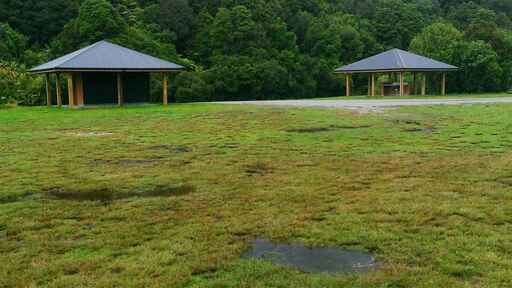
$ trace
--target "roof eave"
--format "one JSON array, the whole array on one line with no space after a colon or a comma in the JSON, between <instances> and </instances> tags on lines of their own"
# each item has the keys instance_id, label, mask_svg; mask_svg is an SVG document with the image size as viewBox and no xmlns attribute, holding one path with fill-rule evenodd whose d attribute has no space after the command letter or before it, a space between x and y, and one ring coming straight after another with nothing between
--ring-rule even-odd
<instances>
[{"instance_id":1,"label":"roof eave","mask_svg":"<svg viewBox=\"0 0 512 288\"><path fill-rule=\"evenodd\" d=\"M123 72L147 72L152 73L175 72L179 72L185 70L185 67L181 67L177 68L121 68L105 68L107 69L99 68L58 68L38 69L34 69L27 71L33 75L49 73L56 73L79 72L118 72L116 73Z\"/></svg>"},{"instance_id":2,"label":"roof eave","mask_svg":"<svg viewBox=\"0 0 512 288\"><path fill-rule=\"evenodd\" d=\"M388 69L377 69L357 70L335 70L334 74L363 73L379 73L406 72L446 72L455 71L459 70L458 66L453 68L441 68L443 69L435 68L428 69L422 68L410 68Z\"/></svg>"}]
</instances>

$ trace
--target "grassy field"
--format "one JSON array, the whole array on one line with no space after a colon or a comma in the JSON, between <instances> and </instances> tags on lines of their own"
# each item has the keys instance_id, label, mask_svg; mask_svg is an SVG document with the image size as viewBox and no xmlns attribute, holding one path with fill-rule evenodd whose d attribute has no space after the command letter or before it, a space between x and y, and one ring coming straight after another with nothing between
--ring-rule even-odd
<instances>
[{"instance_id":1,"label":"grassy field","mask_svg":"<svg viewBox=\"0 0 512 288\"><path fill-rule=\"evenodd\" d=\"M196 104L164 107L144 107L89 109L75 111L40 108L0 109L0 287L512 287L512 105L495 105L399 108L376 114L362 114L340 110L294 109ZM378 271L362 275L305 274L292 269L240 258L250 242L259 236L282 242L302 242L308 245L336 246L373 252L381 265Z\"/></svg>"}]
</instances>

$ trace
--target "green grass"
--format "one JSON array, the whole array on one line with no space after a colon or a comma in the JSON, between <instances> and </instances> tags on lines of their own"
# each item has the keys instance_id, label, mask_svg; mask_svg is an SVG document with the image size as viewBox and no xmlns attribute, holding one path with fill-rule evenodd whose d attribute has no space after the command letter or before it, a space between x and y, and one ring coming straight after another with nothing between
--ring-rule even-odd
<instances>
[{"instance_id":1,"label":"green grass","mask_svg":"<svg viewBox=\"0 0 512 288\"><path fill-rule=\"evenodd\" d=\"M101 108L74 111L42 108L0 109L0 287L512 287L512 105L490 105L399 108L376 114L360 114L350 111L210 105L195 104L160 107ZM379 271L364 275L340 275L308 274L262 262L241 259L240 255L255 237L320 246L336 246L373 252L380 263Z\"/></svg>"},{"instance_id":2,"label":"green grass","mask_svg":"<svg viewBox=\"0 0 512 288\"><path fill-rule=\"evenodd\" d=\"M347 97L345 96L331 97L323 98L321 99L328 100L364 100L387 99L403 99L407 100L414 99L449 99L472 98L493 98L508 97L512 97L512 93L487 93L485 94L449 94L444 96L440 95L427 95L423 96L419 95L407 96L387 96L383 97L379 95L373 97L365 95L359 95Z\"/></svg>"}]
</instances>

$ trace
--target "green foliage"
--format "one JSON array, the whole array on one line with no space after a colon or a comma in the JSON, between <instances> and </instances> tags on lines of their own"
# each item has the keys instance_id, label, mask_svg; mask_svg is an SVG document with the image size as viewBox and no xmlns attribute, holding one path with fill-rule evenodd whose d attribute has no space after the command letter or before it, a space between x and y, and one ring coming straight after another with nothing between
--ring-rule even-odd
<instances>
[{"instance_id":1,"label":"green foliage","mask_svg":"<svg viewBox=\"0 0 512 288\"><path fill-rule=\"evenodd\" d=\"M176 102L204 102L211 101L211 93L210 86L205 79L206 77L205 73L182 72L178 75L175 80L174 84L177 88L176 94L175 98Z\"/></svg>"},{"instance_id":2,"label":"green foliage","mask_svg":"<svg viewBox=\"0 0 512 288\"><path fill-rule=\"evenodd\" d=\"M464 41L459 43L455 48L457 51L453 58L453 64L461 68L461 72L456 74L456 85L460 90L458 91L466 92L498 91L501 87L500 79L501 79L503 71L498 62L498 56L489 44L479 40L477 41L468 42Z\"/></svg>"},{"instance_id":3,"label":"green foliage","mask_svg":"<svg viewBox=\"0 0 512 288\"><path fill-rule=\"evenodd\" d=\"M0 3L0 22L7 22L15 29L28 37L31 43L37 43L41 45L46 45L54 37L59 34L64 26L78 14L79 0L22 0L2 0Z\"/></svg>"},{"instance_id":4,"label":"green foliage","mask_svg":"<svg viewBox=\"0 0 512 288\"><path fill-rule=\"evenodd\" d=\"M167 43L161 42L153 38L155 37L141 28L129 27L122 33L111 40L116 43L123 46L164 59L172 61L179 61L176 52L175 46L171 43Z\"/></svg>"},{"instance_id":5,"label":"green foliage","mask_svg":"<svg viewBox=\"0 0 512 288\"><path fill-rule=\"evenodd\" d=\"M0 104L4 104L10 102L14 102L25 105L37 105L43 102L42 94L43 86L43 80L39 77L33 77L27 73L24 69L14 62L0 62Z\"/></svg>"},{"instance_id":6,"label":"green foliage","mask_svg":"<svg viewBox=\"0 0 512 288\"><path fill-rule=\"evenodd\" d=\"M106 0L85 0L81 6L79 11L79 15L77 19L78 30L81 41L85 43L91 43L117 36L125 29L125 23L113 6Z\"/></svg>"},{"instance_id":7,"label":"green foliage","mask_svg":"<svg viewBox=\"0 0 512 288\"><path fill-rule=\"evenodd\" d=\"M413 39L410 46L410 50L420 54L440 61L451 62L455 54L457 53L456 48L459 42L463 40L463 34L452 25L448 23L438 22L427 27Z\"/></svg>"},{"instance_id":8,"label":"green foliage","mask_svg":"<svg viewBox=\"0 0 512 288\"><path fill-rule=\"evenodd\" d=\"M176 40L181 42L185 39L190 36L194 23L195 17L193 9L190 6L188 0L160 0L160 13L153 16L158 17L158 21L162 28L173 32L176 36Z\"/></svg>"},{"instance_id":9,"label":"green foliage","mask_svg":"<svg viewBox=\"0 0 512 288\"><path fill-rule=\"evenodd\" d=\"M232 9L221 8L214 19L212 25L209 29L209 45L213 51L213 55L222 55L228 54L246 55L251 53L250 49L253 47L257 47L262 43L261 41L264 36L261 30L253 19L250 11L244 6L237 6Z\"/></svg>"},{"instance_id":10,"label":"green foliage","mask_svg":"<svg viewBox=\"0 0 512 288\"><path fill-rule=\"evenodd\" d=\"M333 69L392 48L410 49L421 54L465 68L448 74L450 92L509 90L512 86L512 4L506 0L446 0L346 0L342 1L322 0L101 0L71 0L25 1L3 0L0 5L0 30L0 59L16 62L25 67L33 66L104 39L162 58L185 65L191 73L177 79L176 96L178 100L262 99L336 96L341 94L343 81L333 75ZM365 94L367 81L365 76L354 78L355 92ZM156 91L160 83L155 80L152 89ZM481 71L494 74L480 75ZM465 48L470 50L458 53Z\"/></svg>"},{"instance_id":11,"label":"green foliage","mask_svg":"<svg viewBox=\"0 0 512 288\"><path fill-rule=\"evenodd\" d=\"M25 50L27 47L27 40L25 36L17 32L7 23L0 23L0 61L12 61L21 60L24 56Z\"/></svg>"},{"instance_id":12,"label":"green foliage","mask_svg":"<svg viewBox=\"0 0 512 288\"><path fill-rule=\"evenodd\" d=\"M361 20L352 15L339 13L332 15L325 15L314 20L310 24L305 39L305 46L307 51L309 51L309 55L330 61L334 64L345 63L350 63L358 60L364 56L368 56L382 49L377 43L370 28L370 23L365 20Z\"/></svg>"},{"instance_id":13,"label":"green foliage","mask_svg":"<svg viewBox=\"0 0 512 288\"><path fill-rule=\"evenodd\" d=\"M498 91L504 86L503 71L499 63L499 59L497 54L493 49L491 45L481 40L473 41L465 40L462 33L456 29L453 25L445 23L435 23L425 28L420 34L415 37L411 43L411 50L432 58L450 63L459 67L461 72L449 74L452 92L471 92Z\"/></svg>"},{"instance_id":14,"label":"green foliage","mask_svg":"<svg viewBox=\"0 0 512 288\"><path fill-rule=\"evenodd\" d=\"M426 23L425 22L426 15L421 14L417 6L413 3L407 3L400 0L381 0L377 2L375 16L373 19L376 29L376 38L387 48L397 48L406 49L414 36L419 33Z\"/></svg>"}]
</instances>

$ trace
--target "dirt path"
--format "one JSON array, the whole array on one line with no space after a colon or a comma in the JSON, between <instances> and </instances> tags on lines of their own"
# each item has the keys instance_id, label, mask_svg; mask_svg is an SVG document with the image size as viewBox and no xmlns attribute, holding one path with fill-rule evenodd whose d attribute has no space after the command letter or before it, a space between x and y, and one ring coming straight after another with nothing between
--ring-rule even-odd
<instances>
[{"instance_id":1,"label":"dirt path","mask_svg":"<svg viewBox=\"0 0 512 288\"><path fill-rule=\"evenodd\" d=\"M350 109L368 111L376 110L377 111L385 108L407 106L420 106L443 105L459 105L482 104L512 104L512 97L502 97L498 98L471 98L449 99L404 99L360 100L286 100L264 101L238 101L216 102L222 104L237 104L250 105L273 106L298 107L334 108L337 109Z\"/></svg>"}]
</instances>

